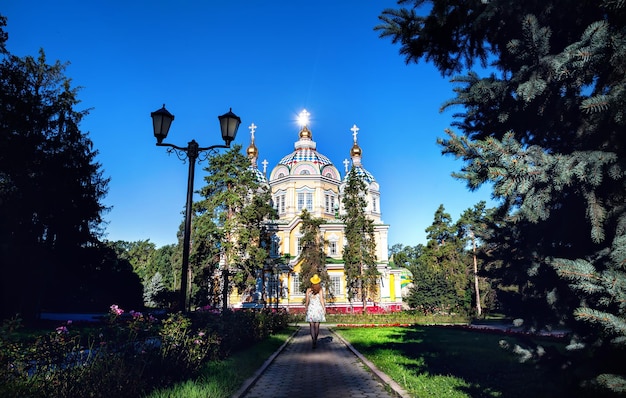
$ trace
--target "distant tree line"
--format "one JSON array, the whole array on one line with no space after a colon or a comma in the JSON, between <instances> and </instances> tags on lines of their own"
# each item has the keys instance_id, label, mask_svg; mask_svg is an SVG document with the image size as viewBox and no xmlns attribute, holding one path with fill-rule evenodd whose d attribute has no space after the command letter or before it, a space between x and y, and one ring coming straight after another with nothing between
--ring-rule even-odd
<instances>
[{"instance_id":1,"label":"distant tree line","mask_svg":"<svg viewBox=\"0 0 626 398\"><path fill-rule=\"evenodd\" d=\"M489 274L489 268L480 255L484 248L485 232L493 209L487 209L485 201L481 201L471 209L467 209L457 221L453 221L442 204L435 212L433 222L427 229L427 245L405 246L397 243L390 248L390 255L393 265L405 268L411 272L410 287L404 301L410 308L419 310L425 314L443 314L456 313L480 318L492 313L513 315L513 311L494 275Z\"/></svg>"}]
</instances>

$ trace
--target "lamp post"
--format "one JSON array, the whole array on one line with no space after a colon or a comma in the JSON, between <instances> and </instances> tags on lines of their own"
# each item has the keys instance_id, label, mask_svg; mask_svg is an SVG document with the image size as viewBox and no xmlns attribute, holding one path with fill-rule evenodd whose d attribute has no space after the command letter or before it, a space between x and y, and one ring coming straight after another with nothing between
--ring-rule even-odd
<instances>
[{"instance_id":1,"label":"lamp post","mask_svg":"<svg viewBox=\"0 0 626 398\"><path fill-rule=\"evenodd\" d=\"M170 153L174 152L180 160L188 159L189 163L185 217L183 245L183 252L181 276L180 305L182 311L186 313L189 309L188 291L188 283L191 224L192 202L195 167L196 162L199 156L203 152L207 152L200 161L206 159L209 151L219 148L230 148L230 144L235 138L241 119L236 115L231 110L225 114L218 117L220 124L221 132L225 145L214 145L207 147L199 147L199 144L194 140L190 141L186 147L182 147L162 142L167 136L174 117L164 106L160 109L150 114L153 122L154 135L157 141L156 145L168 147L167 152Z\"/></svg>"}]
</instances>

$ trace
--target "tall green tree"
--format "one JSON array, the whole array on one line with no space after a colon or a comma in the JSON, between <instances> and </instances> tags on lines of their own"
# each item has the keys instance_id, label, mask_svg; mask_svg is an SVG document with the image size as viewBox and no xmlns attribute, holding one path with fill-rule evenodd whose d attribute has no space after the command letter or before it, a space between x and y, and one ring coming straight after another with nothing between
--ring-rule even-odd
<instances>
[{"instance_id":1,"label":"tall green tree","mask_svg":"<svg viewBox=\"0 0 626 398\"><path fill-rule=\"evenodd\" d=\"M381 16L380 32L400 45L407 62L432 61L444 76L461 75L454 77L456 97L445 104L442 109L460 105L465 112L456 114L455 127L461 129L462 135L450 130L447 138L439 140L444 152L463 160L466 165L454 176L466 180L470 190L491 182L494 195L502 200L502 228L497 235L501 246L507 244L511 250L503 265L514 264L508 275L527 280L533 294L543 297L543 306L535 308L537 314L553 312L558 320L581 332L570 347L579 347L595 342L594 347L613 346L613 354L626 348L626 207L626 141L623 137L626 129L626 2L611 0L584 0L573 2L565 0L526 1L496 0L480 1L400 1L412 9L386 10ZM607 360L594 382L613 391L626 391L626 378L620 362ZM489 69L476 72L474 65Z\"/></svg>"},{"instance_id":2,"label":"tall green tree","mask_svg":"<svg viewBox=\"0 0 626 398\"><path fill-rule=\"evenodd\" d=\"M360 299L363 305L362 310L366 313L366 304L371 295L377 294L378 281L380 274L377 268L376 247L376 242L374 234L374 224L372 219L368 218L365 212L367 205L366 197L367 193L367 185L353 167L348 174L342 200L345 212L341 215L341 219L345 226L344 230L346 242L343 252L344 269L346 277L348 299L351 303L355 298Z\"/></svg>"},{"instance_id":3,"label":"tall green tree","mask_svg":"<svg viewBox=\"0 0 626 398\"><path fill-rule=\"evenodd\" d=\"M407 301L411 307L418 308L426 313L447 312L468 312L470 303L470 295L468 275L468 269L462 240L458 238L455 225L450 215L445 210L444 206L440 205L434 215L433 223L426 229L428 242L417 260L417 265L412 269L414 286L411 290Z\"/></svg>"},{"instance_id":4,"label":"tall green tree","mask_svg":"<svg viewBox=\"0 0 626 398\"><path fill-rule=\"evenodd\" d=\"M479 275L479 269L482 270L482 266L478 266L483 260L479 258L485 241L489 239L491 230L490 227L492 210L486 208L486 201L481 201L472 208L466 209L456 223L459 236L464 243L465 249L471 252L473 275L474 305L476 312L476 316L481 317L483 314L483 310L488 301L492 301L493 297L493 293L489 283L484 276ZM481 290L485 293L481 295Z\"/></svg>"},{"instance_id":5,"label":"tall green tree","mask_svg":"<svg viewBox=\"0 0 626 398\"><path fill-rule=\"evenodd\" d=\"M195 217L192 234L193 243L191 261L195 275L203 275L204 281L198 281L206 284L217 269L221 272L220 288L222 309L227 310L228 295L234 285L242 291L248 286L253 285L269 257L270 237L270 221L275 218L275 211L271 205L271 195L268 186L257 179L250 167L250 161L241 151L241 145L235 145L227 152L209 157L208 166L204 169L208 174L205 178L206 185L199 190L203 200L194 203ZM215 286L208 283L208 291L215 292ZM210 271L202 273L201 268Z\"/></svg>"},{"instance_id":6,"label":"tall green tree","mask_svg":"<svg viewBox=\"0 0 626 398\"><path fill-rule=\"evenodd\" d=\"M311 286L310 278L317 273L323 284L329 285L329 278L326 266L326 259L325 248L328 243L324 238L320 227L327 222L323 219L313 217L305 208L300 215L301 220L300 231L301 235L300 240L300 245L302 249L299 257L302 259L301 271L299 275L300 281L300 288L303 293ZM327 287L326 292L330 292Z\"/></svg>"},{"instance_id":7,"label":"tall green tree","mask_svg":"<svg viewBox=\"0 0 626 398\"><path fill-rule=\"evenodd\" d=\"M97 153L87 133L82 132L78 126L89 111L76 109L79 102L77 96L78 90L64 74L66 66L58 61L52 64L47 63L44 51L40 50L38 57L16 57L7 52L4 43L8 36L3 29L7 19L0 18L0 44L1 54L0 75L0 265L3 276L0 283L0 316L4 317L19 312L26 318L34 316L52 294L57 299L69 293L64 287L71 280L75 289L89 290L86 285L89 268L96 270L95 258L84 252L90 247L98 247L102 228L102 214L107 208L100 202L106 194L109 180L103 176L100 164L95 160ZM78 262L87 258L91 259L90 264Z\"/></svg>"}]
</instances>

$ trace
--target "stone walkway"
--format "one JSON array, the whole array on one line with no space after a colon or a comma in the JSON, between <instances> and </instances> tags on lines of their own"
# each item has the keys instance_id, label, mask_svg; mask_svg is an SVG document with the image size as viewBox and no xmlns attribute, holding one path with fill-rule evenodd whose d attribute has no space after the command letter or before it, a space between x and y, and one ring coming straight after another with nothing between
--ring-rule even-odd
<instances>
[{"instance_id":1,"label":"stone walkway","mask_svg":"<svg viewBox=\"0 0 626 398\"><path fill-rule=\"evenodd\" d=\"M252 376L232 398L306 398L310 397L355 398L376 398L409 397L406 393L394 382L363 357L350 345L329 329L328 325L322 323L316 349L312 347L308 324L301 325L299 330Z\"/></svg>"}]
</instances>

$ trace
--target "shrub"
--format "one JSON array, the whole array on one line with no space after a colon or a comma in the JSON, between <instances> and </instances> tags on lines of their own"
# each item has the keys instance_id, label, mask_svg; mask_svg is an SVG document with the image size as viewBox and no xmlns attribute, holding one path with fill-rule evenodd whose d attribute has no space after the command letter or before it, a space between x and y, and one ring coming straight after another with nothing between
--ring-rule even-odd
<instances>
[{"instance_id":1,"label":"shrub","mask_svg":"<svg viewBox=\"0 0 626 398\"><path fill-rule=\"evenodd\" d=\"M74 397L79 396L102 397L135 397L144 395L150 390L168 385L174 382L194 377L207 361L223 359L233 350L248 346L287 326L288 314L284 311L269 310L228 312L224 314L212 312L195 313L188 317L178 313L168 315L162 320L133 310L127 313L116 305L112 305L108 316L100 327L77 328L70 321L49 332L26 338L19 333L21 320L17 318L6 321L0 329L0 397Z\"/></svg>"}]
</instances>

